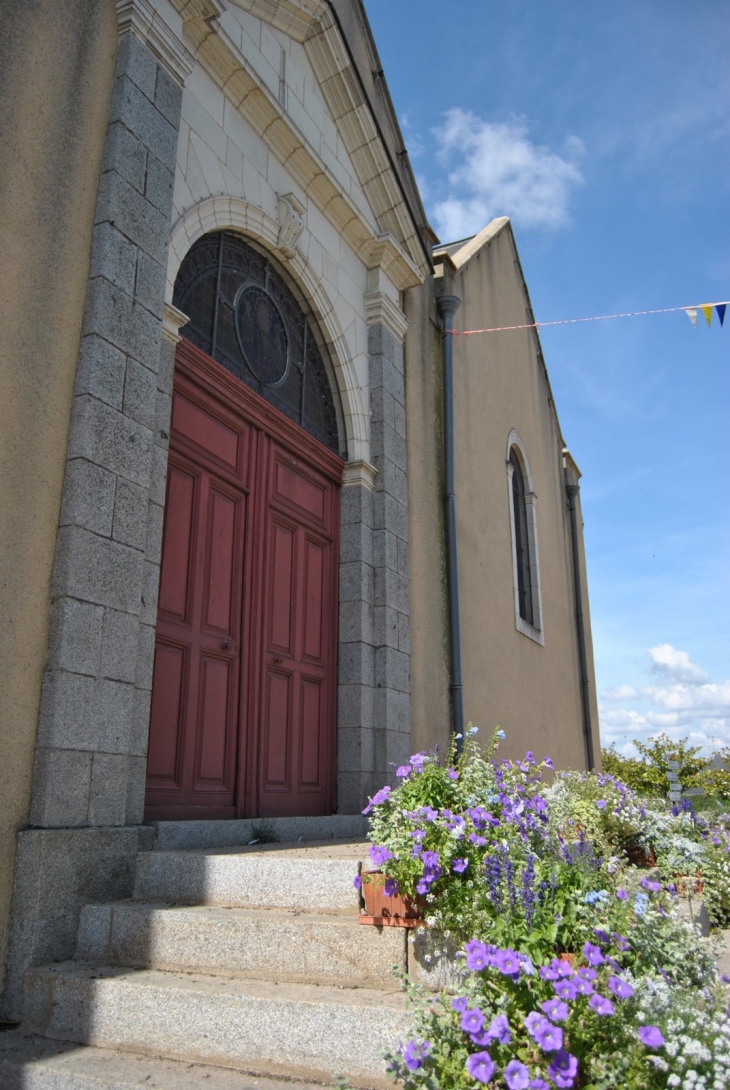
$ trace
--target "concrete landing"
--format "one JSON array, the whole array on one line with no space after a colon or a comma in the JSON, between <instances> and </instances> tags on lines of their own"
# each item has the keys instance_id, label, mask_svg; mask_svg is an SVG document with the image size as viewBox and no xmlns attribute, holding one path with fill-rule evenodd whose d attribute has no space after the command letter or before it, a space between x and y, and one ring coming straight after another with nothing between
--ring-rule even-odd
<instances>
[{"instance_id":1,"label":"concrete landing","mask_svg":"<svg viewBox=\"0 0 730 1090\"><path fill-rule=\"evenodd\" d=\"M367 818L359 815L332 815L320 817L293 817L228 820L183 821L163 821L150 823L156 834L156 847L160 850L175 850L198 849L245 845L262 833L274 836L278 843L357 839L366 836Z\"/></svg>"}]
</instances>

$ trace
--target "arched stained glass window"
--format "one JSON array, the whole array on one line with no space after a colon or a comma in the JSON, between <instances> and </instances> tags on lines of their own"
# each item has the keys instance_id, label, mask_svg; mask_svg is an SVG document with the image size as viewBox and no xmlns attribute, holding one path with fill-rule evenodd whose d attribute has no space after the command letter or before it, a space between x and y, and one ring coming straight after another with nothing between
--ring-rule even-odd
<instances>
[{"instance_id":1,"label":"arched stained glass window","mask_svg":"<svg viewBox=\"0 0 730 1090\"><path fill-rule=\"evenodd\" d=\"M234 233L220 232L199 238L183 260L175 284L173 304L190 318L180 334L203 350L328 447L346 457L338 419L342 417L335 386L328 373L323 346L318 342L313 321L307 318L304 308L271 260Z\"/></svg>"}]
</instances>

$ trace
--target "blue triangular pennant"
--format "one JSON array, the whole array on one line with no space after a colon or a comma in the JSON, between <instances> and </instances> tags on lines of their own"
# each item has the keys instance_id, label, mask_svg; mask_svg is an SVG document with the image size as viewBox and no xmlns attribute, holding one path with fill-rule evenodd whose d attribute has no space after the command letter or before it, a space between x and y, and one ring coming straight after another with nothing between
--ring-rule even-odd
<instances>
[{"instance_id":1,"label":"blue triangular pennant","mask_svg":"<svg viewBox=\"0 0 730 1090\"><path fill-rule=\"evenodd\" d=\"M721 304L717 304L715 308L718 315L719 321L721 326L723 326L726 309L727 304L723 303Z\"/></svg>"}]
</instances>

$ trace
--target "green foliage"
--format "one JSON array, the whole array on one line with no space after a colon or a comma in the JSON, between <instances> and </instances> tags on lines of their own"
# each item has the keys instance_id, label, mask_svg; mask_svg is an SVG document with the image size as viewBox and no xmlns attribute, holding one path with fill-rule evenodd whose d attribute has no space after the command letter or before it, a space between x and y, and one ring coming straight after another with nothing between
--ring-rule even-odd
<instances>
[{"instance_id":1,"label":"green foliage","mask_svg":"<svg viewBox=\"0 0 730 1090\"><path fill-rule=\"evenodd\" d=\"M647 797L667 797L669 760L679 762L678 779L684 788L701 787L710 798L730 803L730 770L714 767L713 758L700 756L701 747L689 745L686 739L674 742L662 733L645 743L634 741L640 757L629 757L619 754L614 745L604 750L602 756L604 771L619 779L638 794ZM721 762L730 764L730 747L717 754Z\"/></svg>"}]
</instances>

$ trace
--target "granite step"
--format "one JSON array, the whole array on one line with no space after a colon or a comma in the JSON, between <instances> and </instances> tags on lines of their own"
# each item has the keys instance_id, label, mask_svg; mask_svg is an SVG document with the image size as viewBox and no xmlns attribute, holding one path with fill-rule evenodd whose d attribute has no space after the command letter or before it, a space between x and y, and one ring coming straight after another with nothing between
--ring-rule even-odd
<instances>
[{"instance_id":1,"label":"granite step","mask_svg":"<svg viewBox=\"0 0 730 1090\"><path fill-rule=\"evenodd\" d=\"M177 972L201 972L212 975L239 975L271 980L380 989L394 991L398 985L392 973L393 964L406 971L406 930L398 928L361 927L355 916L305 913L295 910L268 910L212 907L180 907L128 902L87 906L82 910L76 958L111 965L148 968Z\"/></svg>"},{"instance_id":2,"label":"granite step","mask_svg":"<svg viewBox=\"0 0 730 1090\"><path fill-rule=\"evenodd\" d=\"M199 973L187 974L70 963L30 969L27 979L25 1031L50 1038L225 1067L239 1067L257 1073L329 1082L338 1071L359 1079L382 1080L384 1074L383 1049L395 1047L408 1033L410 1020L403 995L376 989L356 989L222 977Z\"/></svg>"},{"instance_id":3,"label":"granite step","mask_svg":"<svg viewBox=\"0 0 730 1090\"><path fill-rule=\"evenodd\" d=\"M365 841L330 841L324 843L302 844L273 844L205 850L168 851L160 850L140 853L137 860L135 900L194 905L217 905L235 907L270 907L300 909L314 912L359 914L359 898L353 884L358 862L368 854Z\"/></svg>"},{"instance_id":4,"label":"granite step","mask_svg":"<svg viewBox=\"0 0 730 1090\"><path fill-rule=\"evenodd\" d=\"M322 1083L275 1079L249 1074L245 1071L114 1050L54 1041L21 1033L0 1033L0 1087L4 1090L202 1090L322 1090ZM367 1085L380 1087L382 1083L369 1081Z\"/></svg>"},{"instance_id":5,"label":"granite step","mask_svg":"<svg viewBox=\"0 0 730 1090\"><path fill-rule=\"evenodd\" d=\"M333 815L309 817L288 817L223 820L179 821L159 821L150 823L155 832L157 850L177 850L204 849L247 845L254 839L264 836L273 838L275 842L284 843L341 840L356 840L365 836L367 832L367 817L356 815Z\"/></svg>"}]
</instances>

